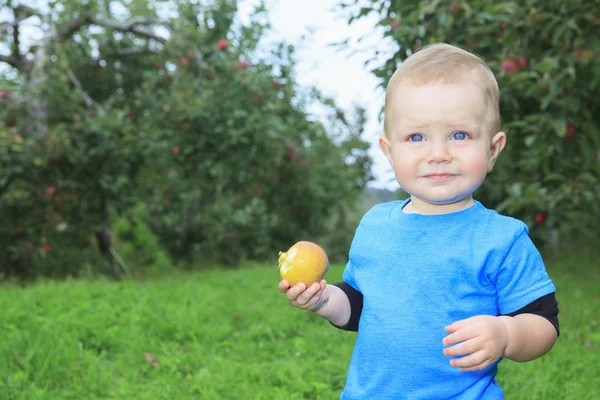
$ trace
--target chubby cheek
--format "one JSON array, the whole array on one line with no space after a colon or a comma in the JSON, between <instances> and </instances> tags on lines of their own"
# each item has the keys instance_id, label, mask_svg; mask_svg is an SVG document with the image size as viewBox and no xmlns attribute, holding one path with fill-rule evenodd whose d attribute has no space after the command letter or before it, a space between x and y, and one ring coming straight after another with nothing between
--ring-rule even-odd
<instances>
[{"instance_id":1,"label":"chubby cheek","mask_svg":"<svg viewBox=\"0 0 600 400\"><path fill-rule=\"evenodd\" d=\"M393 159L393 168L394 172L399 184L404 187L409 186L416 178L419 168L419 161L413 155L405 153L401 154L395 153Z\"/></svg>"},{"instance_id":2,"label":"chubby cheek","mask_svg":"<svg viewBox=\"0 0 600 400\"><path fill-rule=\"evenodd\" d=\"M488 170L488 158L479 153L480 154L474 154L470 157L464 157L461 161L461 171L464 176L469 176L470 180L481 183L485 178L487 174Z\"/></svg>"}]
</instances>

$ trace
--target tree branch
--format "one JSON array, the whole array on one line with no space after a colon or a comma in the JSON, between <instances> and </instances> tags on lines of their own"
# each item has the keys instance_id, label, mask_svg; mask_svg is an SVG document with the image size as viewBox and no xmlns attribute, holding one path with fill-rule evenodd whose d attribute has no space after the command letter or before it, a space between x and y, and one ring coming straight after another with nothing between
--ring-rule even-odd
<instances>
[{"instance_id":1,"label":"tree branch","mask_svg":"<svg viewBox=\"0 0 600 400\"><path fill-rule=\"evenodd\" d=\"M17 65L21 65L22 59L22 57L20 51L20 27L17 23L13 29L13 42L11 48L11 53L12 57L16 60ZM18 19L19 17L18 12L15 8L15 18Z\"/></svg>"},{"instance_id":2,"label":"tree branch","mask_svg":"<svg viewBox=\"0 0 600 400\"><path fill-rule=\"evenodd\" d=\"M82 16L73 20L68 23L63 27L62 31L57 33L55 39L59 42L63 42L64 40L69 38L83 26L91 22L91 18L88 16Z\"/></svg>"},{"instance_id":3,"label":"tree branch","mask_svg":"<svg viewBox=\"0 0 600 400\"><path fill-rule=\"evenodd\" d=\"M71 69L67 69L67 71L66 72L70 82L74 85L77 91L83 99L88 107L89 108L93 108L96 104L96 103L83 88L79 80Z\"/></svg>"},{"instance_id":4,"label":"tree branch","mask_svg":"<svg viewBox=\"0 0 600 400\"><path fill-rule=\"evenodd\" d=\"M0 55L0 63L3 62L8 64L12 66L13 67L18 69L19 66L16 60L12 56L8 56Z\"/></svg>"},{"instance_id":5,"label":"tree branch","mask_svg":"<svg viewBox=\"0 0 600 400\"><path fill-rule=\"evenodd\" d=\"M15 18L13 22L6 22L0 23L0 33L5 31L12 27L16 27L21 22L33 16L39 15L35 10L26 6L20 5L13 8L13 13Z\"/></svg>"},{"instance_id":6,"label":"tree branch","mask_svg":"<svg viewBox=\"0 0 600 400\"><path fill-rule=\"evenodd\" d=\"M45 44L55 40L61 42L69 38L85 25L96 25L116 30L122 32L129 32L146 38L155 40L164 44L167 40L147 30L140 29L140 26L160 25L172 29L168 23L149 18L141 17L136 17L126 22L122 23L99 16L93 17L89 15L84 15L67 23L55 37L46 37ZM32 16L39 15L34 9L24 6L18 6L13 9L16 19L12 22L0 23L0 33L12 27L14 28L13 36L13 50L9 56L0 55L0 61L8 64L17 69L22 70L26 62L18 51L19 41L19 23L24 20ZM138 54L145 51L133 49L122 49L119 55L125 55Z\"/></svg>"},{"instance_id":7,"label":"tree branch","mask_svg":"<svg viewBox=\"0 0 600 400\"><path fill-rule=\"evenodd\" d=\"M149 50L141 48L126 48L119 50L116 54L117 56L121 56L136 55L147 53L149 52Z\"/></svg>"},{"instance_id":8,"label":"tree branch","mask_svg":"<svg viewBox=\"0 0 600 400\"><path fill-rule=\"evenodd\" d=\"M15 19L14 21L10 22L4 22L0 23L0 33L2 33L10 28L12 28L18 25L22 20L23 19Z\"/></svg>"},{"instance_id":9,"label":"tree branch","mask_svg":"<svg viewBox=\"0 0 600 400\"><path fill-rule=\"evenodd\" d=\"M8 56L4 56L0 55L0 62L4 62L20 70L24 62L19 51L20 39L19 24L23 21L38 14L34 9L23 5L20 5L13 8L12 9L14 16L14 21L10 22L4 22L0 24L0 33L2 33L10 28L13 28L13 42L11 46L11 54Z\"/></svg>"},{"instance_id":10,"label":"tree branch","mask_svg":"<svg viewBox=\"0 0 600 400\"><path fill-rule=\"evenodd\" d=\"M163 25L168 26L167 24L153 19L141 17L136 17L124 23L120 23L116 21L108 19L102 16L98 16L94 17L87 15L78 18L68 23L62 31L57 34L57 40L62 41L68 38L78 31L82 26L91 24L113 29L122 32L129 32L164 43L167 41L163 38L151 32L140 29L137 27L141 25L147 26L152 25Z\"/></svg>"},{"instance_id":11,"label":"tree branch","mask_svg":"<svg viewBox=\"0 0 600 400\"><path fill-rule=\"evenodd\" d=\"M167 41L163 38L154 34L154 33L139 29L137 25L145 25L145 26L158 24L163 25L164 23L148 18L139 17L133 18L129 21L122 24L115 21L109 20L101 16L91 18L94 24L114 29L123 32L129 32L164 43Z\"/></svg>"}]
</instances>

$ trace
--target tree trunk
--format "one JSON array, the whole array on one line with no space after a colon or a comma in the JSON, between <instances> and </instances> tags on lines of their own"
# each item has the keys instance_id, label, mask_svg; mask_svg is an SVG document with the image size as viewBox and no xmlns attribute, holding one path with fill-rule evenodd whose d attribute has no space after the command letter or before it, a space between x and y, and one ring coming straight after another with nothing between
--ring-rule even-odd
<instances>
[{"instance_id":1,"label":"tree trunk","mask_svg":"<svg viewBox=\"0 0 600 400\"><path fill-rule=\"evenodd\" d=\"M112 242L110 224L110 216L106 199L103 196L100 201L101 223L100 227L95 231L95 235L100 253L113 268L115 273L117 273L115 262L112 252Z\"/></svg>"},{"instance_id":2,"label":"tree trunk","mask_svg":"<svg viewBox=\"0 0 600 400\"><path fill-rule=\"evenodd\" d=\"M16 253L13 257L7 256L5 262L6 270L3 271L3 268L0 268L0 273L3 272L10 276L11 275L16 276L20 282L25 282L32 277L32 272L31 268L32 264L32 256L31 252L22 250L19 246Z\"/></svg>"},{"instance_id":3,"label":"tree trunk","mask_svg":"<svg viewBox=\"0 0 600 400\"><path fill-rule=\"evenodd\" d=\"M42 93L47 80L45 71L46 51L45 46L39 46L36 51L34 61L31 69L23 74L23 80L24 92L26 97L28 118L26 124L26 130L29 134L34 136L38 139L44 139L48 132L48 125L47 106L46 102L43 98Z\"/></svg>"},{"instance_id":4,"label":"tree trunk","mask_svg":"<svg viewBox=\"0 0 600 400\"><path fill-rule=\"evenodd\" d=\"M95 232L95 235L100 252L103 256L109 263L109 264L114 265L114 258L111 252L112 245L111 234L110 230L107 228L103 229Z\"/></svg>"}]
</instances>

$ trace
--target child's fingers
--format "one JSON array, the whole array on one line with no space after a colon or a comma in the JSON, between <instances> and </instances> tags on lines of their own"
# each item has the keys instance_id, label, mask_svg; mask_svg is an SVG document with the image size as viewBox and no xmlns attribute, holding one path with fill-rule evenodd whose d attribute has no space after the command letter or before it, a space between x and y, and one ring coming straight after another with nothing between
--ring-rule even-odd
<instances>
[{"instance_id":1,"label":"child's fingers","mask_svg":"<svg viewBox=\"0 0 600 400\"><path fill-rule=\"evenodd\" d=\"M443 340L443 344L446 346L456 343L471 339L472 338L477 336L477 332L475 328L471 325L472 326L467 326L460 329L451 334L446 336Z\"/></svg>"},{"instance_id":2,"label":"child's fingers","mask_svg":"<svg viewBox=\"0 0 600 400\"><path fill-rule=\"evenodd\" d=\"M288 289L286 295L289 301L295 301L298 297L306 288L305 284L303 283L299 283Z\"/></svg>"},{"instance_id":3,"label":"child's fingers","mask_svg":"<svg viewBox=\"0 0 600 400\"><path fill-rule=\"evenodd\" d=\"M306 305L321 289L321 287L319 283L313 283L313 284L300 294L296 300L298 304L302 305Z\"/></svg>"},{"instance_id":4,"label":"child's fingers","mask_svg":"<svg viewBox=\"0 0 600 400\"><path fill-rule=\"evenodd\" d=\"M481 366L486 364L488 360L484 351L480 350L479 351L464 357L450 360L450 365L458 368L472 368Z\"/></svg>"},{"instance_id":5,"label":"child's fingers","mask_svg":"<svg viewBox=\"0 0 600 400\"><path fill-rule=\"evenodd\" d=\"M480 350L481 346L480 339L479 341L477 337L472 339L468 340L447 348L442 351L445 356L458 356L470 354Z\"/></svg>"},{"instance_id":6,"label":"child's fingers","mask_svg":"<svg viewBox=\"0 0 600 400\"><path fill-rule=\"evenodd\" d=\"M326 289L327 283L325 280L321 280L319 284L320 287L318 292L317 295L320 295Z\"/></svg>"},{"instance_id":7,"label":"child's fingers","mask_svg":"<svg viewBox=\"0 0 600 400\"><path fill-rule=\"evenodd\" d=\"M487 361L475 366L463 368L459 368L460 371L463 372L468 372L472 371L481 370L489 366L491 364Z\"/></svg>"},{"instance_id":8,"label":"child's fingers","mask_svg":"<svg viewBox=\"0 0 600 400\"><path fill-rule=\"evenodd\" d=\"M461 358L455 358L450 361L450 365L456 368L460 368L462 372L462 370L471 370L480 369L484 368L490 364L489 360L485 354L485 351L480 350L472 354Z\"/></svg>"},{"instance_id":9,"label":"child's fingers","mask_svg":"<svg viewBox=\"0 0 600 400\"><path fill-rule=\"evenodd\" d=\"M450 325L449 325L444 328L447 332L452 333L469 325L475 322L476 317L472 317L465 319L457 321L456 321Z\"/></svg>"},{"instance_id":10,"label":"child's fingers","mask_svg":"<svg viewBox=\"0 0 600 400\"><path fill-rule=\"evenodd\" d=\"M281 282L280 280L278 287L279 291L283 293L287 292L287 291L290 287L290 286L287 280L282 280Z\"/></svg>"},{"instance_id":11,"label":"child's fingers","mask_svg":"<svg viewBox=\"0 0 600 400\"><path fill-rule=\"evenodd\" d=\"M317 291L314 295L313 298L316 299L320 298L320 297L326 288L327 284L325 280L321 280L320 284L319 282ZM317 285L316 283L313 285Z\"/></svg>"}]
</instances>

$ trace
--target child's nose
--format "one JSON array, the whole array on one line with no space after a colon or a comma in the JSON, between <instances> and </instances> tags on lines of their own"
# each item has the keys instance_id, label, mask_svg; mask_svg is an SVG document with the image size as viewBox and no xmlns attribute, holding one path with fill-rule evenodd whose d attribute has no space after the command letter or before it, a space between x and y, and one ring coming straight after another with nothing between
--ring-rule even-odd
<instances>
[{"instance_id":1,"label":"child's nose","mask_svg":"<svg viewBox=\"0 0 600 400\"><path fill-rule=\"evenodd\" d=\"M433 141L430 146L430 150L427 161L430 163L439 163L450 162L452 159L447 144L437 141Z\"/></svg>"}]
</instances>

